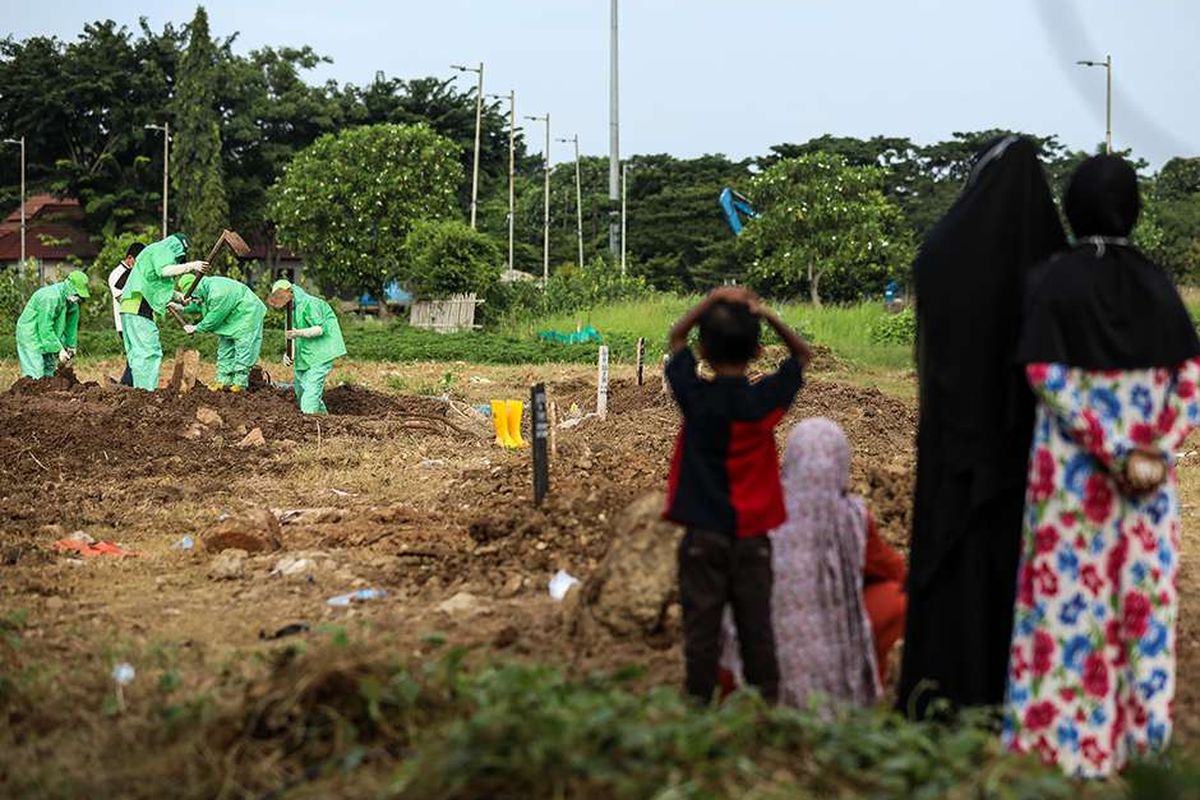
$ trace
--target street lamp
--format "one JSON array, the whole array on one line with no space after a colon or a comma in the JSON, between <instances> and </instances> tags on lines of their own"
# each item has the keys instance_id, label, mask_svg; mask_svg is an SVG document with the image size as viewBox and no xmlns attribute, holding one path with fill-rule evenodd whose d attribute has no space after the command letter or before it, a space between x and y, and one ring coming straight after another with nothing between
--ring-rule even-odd
<instances>
[{"instance_id":1,"label":"street lamp","mask_svg":"<svg viewBox=\"0 0 1200 800\"><path fill-rule=\"evenodd\" d=\"M515 268L514 261L515 181L515 144L516 122L515 90L511 90L507 96L510 106L509 157L508 182L508 269L511 273ZM504 95L489 95L489 98L504 99Z\"/></svg>"},{"instance_id":2,"label":"street lamp","mask_svg":"<svg viewBox=\"0 0 1200 800\"><path fill-rule=\"evenodd\" d=\"M462 65L451 65L451 68L463 72L475 72L478 76L476 114L474 144L474 153L471 202L470 213L470 223L472 230L476 228L480 151L481 125L483 89L484 63L480 62L477 67L470 67Z\"/></svg>"},{"instance_id":3,"label":"street lamp","mask_svg":"<svg viewBox=\"0 0 1200 800\"><path fill-rule=\"evenodd\" d=\"M560 142L574 144L577 217L578 263L580 269L584 267L582 217L581 185L580 164L579 137L576 133L571 139L563 138L556 139Z\"/></svg>"},{"instance_id":4,"label":"street lamp","mask_svg":"<svg viewBox=\"0 0 1200 800\"><path fill-rule=\"evenodd\" d=\"M525 119L532 121L545 123L544 174L544 213L543 236L543 290L548 283L549 253L550 242L549 237L550 215L550 116L548 112L541 116L526 116Z\"/></svg>"},{"instance_id":5,"label":"street lamp","mask_svg":"<svg viewBox=\"0 0 1200 800\"><path fill-rule=\"evenodd\" d=\"M169 148L170 136L169 121L161 125L148 124L143 126L146 130L162 131L164 139L164 156L162 202L162 224L161 237L165 238L169 235L168 226L169 161Z\"/></svg>"},{"instance_id":6,"label":"street lamp","mask_svg":"<svg viewBox=\"0 0 1200 800\"><path fill-rule=\"evenodd\" d=\"M626 240L627 232L627 185L628 163L621 164L621 213L620 226L621 248L621 274L622 278L626 278L627 252Z\"/></svg>"},{"instance_id":7,"label":"street lamp","mask_svg":"<svg viewBox=\"0 0 1200 800\"><path fill-rule=\"evenodd\" d=\"M1106 153L1111 154L1112 150L1112 58L1109 53L1104 61L1082 60L1075 62L1079 65L1090 67L1102 67L1106 69Z\"/></svg>"},{"instance_id":8,"label":"street lamp","mask_svg":"<svg viewBox=\"0 0 1200 800\"><path fill-rule=\"evenodd\" d=\"M26 247L26 140L24 135L17 139L3 139L4 144L18 144L20 148L20 267L24 269L27 254ZM39 261L38 270L39 286L42 282L44 277L43 272L43 265Z\"/></svg>"}]
</instances>

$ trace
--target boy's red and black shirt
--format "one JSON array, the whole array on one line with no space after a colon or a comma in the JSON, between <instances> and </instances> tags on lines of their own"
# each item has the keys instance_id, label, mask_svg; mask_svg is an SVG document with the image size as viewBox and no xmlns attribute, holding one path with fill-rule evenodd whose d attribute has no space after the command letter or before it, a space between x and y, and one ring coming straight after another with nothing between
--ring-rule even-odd
<instances>
[{"instance_id":1,"label":"boy's red and black shirt","mask_svg":"<svg viewBox=\"0 0 1200 800\"><path fill-rule=\"evenodd\" d=\"M666 376L683 418L671 464L665 518L684 525L745 538L762 535L786 521L774 430L791 405L803 383L803 370L797 359L787 358L775 373L752 383L744 376L703 379L697 374L697 360L690 348L682 348L667 363Z\"/></svg>"}]
</instances>

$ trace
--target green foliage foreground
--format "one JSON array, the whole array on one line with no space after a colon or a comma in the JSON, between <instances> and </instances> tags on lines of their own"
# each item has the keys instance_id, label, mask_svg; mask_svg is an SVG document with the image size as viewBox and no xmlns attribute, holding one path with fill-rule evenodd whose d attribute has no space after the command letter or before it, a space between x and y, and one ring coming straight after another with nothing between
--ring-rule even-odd
<instances>
[{"instance_id":1,"label":"green foliage foreground","mask_svg":"<svg viewBox=\"0 0 1200 800\"><path fill-rule=\"evenodd\" d=\"M1002 753L996 734L978 721L959 724L912 723L885 711L854 711L827 721L812 713L765 706L754 694L737 694L718 708L697 709L674 688L635 689L642 678L636 670L571 678L550 666L500 663L466 667L464 650L454 649L438 659L405 664L347 644L341 631L329 646L304 654L295 646L276 651L270 673L246 688L246 703L234 702L218 710L204 700L183 700L173 686L141 721L124 721L135 739L148 738L168 755L160 764L193 797L210 790L246 796L333 796L421 798L627 798L812 797L1056 799L1182 797L1197 777L1180 769L1138 768L1128 785L1074 782L1032 760ZM201 739L213 747L213 769L191 770L181 757Z\"/></svg>"}]
</instances>

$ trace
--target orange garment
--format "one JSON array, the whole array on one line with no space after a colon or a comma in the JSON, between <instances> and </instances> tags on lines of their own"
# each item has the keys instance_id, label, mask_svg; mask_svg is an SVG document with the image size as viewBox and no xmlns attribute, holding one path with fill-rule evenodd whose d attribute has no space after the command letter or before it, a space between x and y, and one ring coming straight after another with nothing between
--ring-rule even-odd
<instances>
[{"instance_id":1,"label":"orange garment","mask_svg":"<svg viewBox=\"0 0 1200 800\"><path fill-rule=\"evenodd\" d=\"M902 555L884 541L878 532L874 517L868 513L868 522L864 569L864 603L871 623L878 669L881 683L887 684L887 662L889 653L904 633L907 599L904 589L907 573L906 563Z\"/></svg>"}]
</instances>

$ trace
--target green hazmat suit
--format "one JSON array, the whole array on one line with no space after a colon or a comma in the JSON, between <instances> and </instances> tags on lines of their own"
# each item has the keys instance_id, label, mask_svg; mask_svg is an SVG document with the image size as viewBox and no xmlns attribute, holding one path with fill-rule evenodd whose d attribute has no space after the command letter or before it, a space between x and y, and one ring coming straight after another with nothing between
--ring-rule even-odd
<instances>
[{"instance_id":1,"label":"green hazmat suit","mask_svg":"<svg viewBox=\"0 0 1200 800\"><path fill-rule=\"evenodd\" d=\"M187 253L187 239L181 234L174 234L148 246L138 255L124 288L120 306L123 338L126 356L135 388L152 391L157 389L163 354L158 328L153 319L138 315L144 301L155 314L165 314L167 304L173 297L174 277L161 275L164 268L179 263Z\"/></svg>"},{"instance_id":2,"label":"green hazmat suit","mask_svg":"<svg viewBox=\"0 0 1200 800\"><path fill-rule=\"evenodd\" d=\"M258 361L262 346L264 321L266 306L249 287L238 281L220 276L208 276L198 282L191 296L191 303L183 309L185 313L203 313L202 319L195 326L195 332L211 332L218 336L216 382L221 385L247 387L250 371ZM187 274L178 279L180 290L185 293L195 282L195 275Z\"/></svg>"},{"instance_id":3,"label":"green hazmat suit","mask_svg":"<svg viewBox=\"0 0 1200 800\"><path fill-rule=\"evenodd\" d=\"M75 347L77 343L79 316L79 305L66 299L78 290L70 281L65 280L37 290L29 299L16 324L15 336L19 361L22 375L33 378L53 377L57 368L58 355L61 350Z\"/></svg>"},{"instance_id":4,"label":"green hazmat suit","mask_svg":"<svg viewBox=\"0 0 1200 800\"><path fill-rule=\"evenodd\" d=\"M322 329L321 335L311 338L295 338L294 343L294 389L301 411L307 414L328 414L323 398L324 384L336 358L346 355L344 341L337 318L332 308L325 300L309 294L299 287L288 283L282 287L291 289L293 297L293 328L300 329L318 326ZM272 289L278 289L283 282L277 282Z\"/></svg>"}]
</instances>

